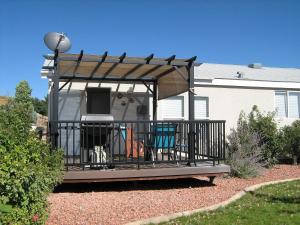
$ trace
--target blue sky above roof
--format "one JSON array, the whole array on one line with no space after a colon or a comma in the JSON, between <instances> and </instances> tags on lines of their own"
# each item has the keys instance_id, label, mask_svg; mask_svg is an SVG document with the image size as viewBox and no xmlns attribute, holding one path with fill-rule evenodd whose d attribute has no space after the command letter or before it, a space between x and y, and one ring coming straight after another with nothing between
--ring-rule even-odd
<instances>
[{"instance_id":1,"label":"blue sky above roof","mask_svg":"<svg viewBox=\"0 0 300 225\"><path fill-rule=\"evenodd\" d=\"M105 51L112 55L119 55L126 51L128 56L146 56L152 53L157 57L167 57L175 53L178 58L188 58L197 54L199 62L234 64L247 64L255 62L259 62L266 66L281 67L300 67L300 28L300 1L258 0L247 1L229 0L196 1L191 0L183 1L170 0L162 1L140 1L136 0L94 1L90 0L80 1L35 1L31 0L23 1L11 1L6 0L1 1L0 16L1 21L0 30L0 64L1 68L0 83L0 95L13 95L16 84L23 79L28 80L33 89L33 95L41 98L47 94L47 80L41 79L39 74L43 61L42 55L50 52L43 43L43 35L49 31L66 32L72 41L72 48L69 53L78 53L82 48L85 53L101 54Z\"/></svg>"}]
</instances>

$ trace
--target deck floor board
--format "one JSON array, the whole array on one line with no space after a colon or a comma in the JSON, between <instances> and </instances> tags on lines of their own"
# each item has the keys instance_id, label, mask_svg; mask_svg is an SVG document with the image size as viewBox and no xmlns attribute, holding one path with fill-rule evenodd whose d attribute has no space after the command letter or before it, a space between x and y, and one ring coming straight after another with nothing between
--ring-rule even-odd
<instances>
[{"instance_id":1,"label":"deck floor board","mask_svg":"<svg viewBox=\"0 0 300 225\"><path fill-rule=\"evenodd\" d=\"M230 166L223 164L212 165L211 163L200 163L195 166L171 165L173 166L168 165L168 167L162 167L165 165L157 165L154 167L150 165L139 169L130 167L127 164L127 167L117 167L114 169L97 170L93 169L79 170L71 170L65 171L63 183L68 183L93 182L103 182L139 180L166 179L180 178L198 176L217 176L226 173L230 172Z\"/></svg>"}]
</instances>

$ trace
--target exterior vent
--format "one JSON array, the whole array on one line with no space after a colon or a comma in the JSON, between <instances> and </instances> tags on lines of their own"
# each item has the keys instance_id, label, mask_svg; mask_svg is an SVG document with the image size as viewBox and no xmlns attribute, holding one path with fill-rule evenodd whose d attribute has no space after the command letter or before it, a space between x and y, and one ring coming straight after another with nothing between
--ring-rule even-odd
<instances>
[{"instance_id":1,"label":"exterior vent","mask_svg":"<svg viewBox=\"0 0 300 225\"><path fill-rule=\"evenodd\" d=\"M237 77L240 79L244 78L244 73L243 72L239 72L238 70L237 75Z\"/></svg>"},{"instance_id":2,"label":"exterior vent","mask_svg":"<svg viewBox=\"0 0 300 225\"><path fill-rule=\"evenodd\" d=\"M260 63L252 63L254 64L249 64L248 66L249 68L260 69L262 68L262 64Z\"/></svg>"}]
</instances>

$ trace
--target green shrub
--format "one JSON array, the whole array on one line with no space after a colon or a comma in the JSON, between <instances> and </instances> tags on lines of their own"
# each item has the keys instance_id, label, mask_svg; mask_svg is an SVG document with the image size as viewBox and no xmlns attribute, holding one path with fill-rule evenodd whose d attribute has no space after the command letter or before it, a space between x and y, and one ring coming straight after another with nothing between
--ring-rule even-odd
<instances>
[{"instance_id":1,"label":"green shrub","mask_svg":"<svg viewBox=\"0 0 300 225\"><path fill-rule=\"evenodd\" d=\"M300 156L300 120L296 120L298 121L293 122L291 126L287 126L283 128L283 134L284 152L287 156L291 156L293 159L293 163L296 164L297 164L298 159Z\"/></svg>"},{"instance_id":2,"label":"green shrub","mask_svg":"<svg viewBox=\"0 0 300 225\"><path fill-rule=\"evenodd\" d=\"M244 113L241 112L236 129L232 129L231 133L228 137L228 153L227 162L231 167L231 174L238 177L245 178L258 176L261 172L265 164L264 164L262 152L265 147L259 144L260 139L257 133L252 131L247 120Z\"/></svg>"},{"instance_id":3,"label":"green shrub","mask_svg":"<svg viewBox=\"0 0 300 225\"><path fill-rule=\"evenodd\" d=\"M9 105L0 108L0 204L2 208L10 210L0 210L0 224L43 224L47 217L47 196L53 189L57 183L61 181L62 175L62 151L51 151L48 144L38 139L31 130L31 117L32 113L31 92L27 82L21 82L16 89L16 97L10 100Z\"/></svg>"},{"instance_id":4,"label":"green shrub","mask_svg":"<svg viewBox=\"0 0 300 225\"><path fill-rule=\"evenodd\" d=\"M263 159L267 166L271 166L276 163L279 155L282 151L282 141L277 124L275 120L275 112L270 112L266 114L261 113L258 109L257 106L253 106L252 110L248 116L249 122L249 126L251 130L259 135L259 145L264 147L262 153Z\"/></svg>"},{"instance_id":5,"label":"green shrub","mask_svg":"<svg viewBox=\"0 0 300 225\"><path fill-rule=\"evenodd\" d=\"M15 98L10 98L7 105L1 106L0 111L0 130L4 131L5 134L8 138L16 143L23 143L27 138L30 132L33 119L32 118L33 112L33 108L31 94L31 89L26 81L22 81L16 86L16 91Z\"/></svg>"}]
</instances>

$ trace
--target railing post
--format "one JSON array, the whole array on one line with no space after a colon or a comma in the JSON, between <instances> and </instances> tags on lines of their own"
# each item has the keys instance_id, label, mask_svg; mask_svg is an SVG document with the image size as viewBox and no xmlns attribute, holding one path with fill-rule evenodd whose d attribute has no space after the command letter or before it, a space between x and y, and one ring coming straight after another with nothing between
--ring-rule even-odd
<instances>
[{"instance_id":1,"label":"railing post","mask_svg":"<svg viewBox=\"0 0 300 225\"><path fill-rule=\"evenodd\" d=\"M211 155L210 142L210 126L209 122L206 122L206 128L205 132L206 130L206 136L205 134L206 138L206 145L207 155L208 159L209 159Z\"/></svg>"},{"instance_id":2,"label":"railing post","mask_svg":"<svg viewBox=\"0 0 300 225\"><path fill-rule=\"evenodd\" d=\"M222 131L223 129L222 135L223 149L223 161L225 159L226 155L226 140L224 139L226 139L225 135L226 137L225 130L225 122L226 121L222 122L223 127Z\"/></svg>"},{"instance_id":3,"label":"railing post","mask_svg":"<svg viewBox=\"0 0 300 225\"><path fill-rule=\"evenodd\" d=\"M188 146L189 154L188 161L188 165L191 165L192 162L195 162L195 138L194 121L195 117L194 116L194 65L192 62L187 68L188 70L189 80L189 90L188 94L189 98L189 123Z\"/></svg>"},{"instance_id":4,"label":"railing post","mask_svg":"<svg viewBox=\"0 0 300 225\"><path fill-rule=\"evenodd\" d=\"M195 156L195 135L194 122L191 122L190 120L189 125L188 142L189 156L188 161L188 165L191 166L191 163L194 163L196 167Z\"/></svg>"}]
</instances>

